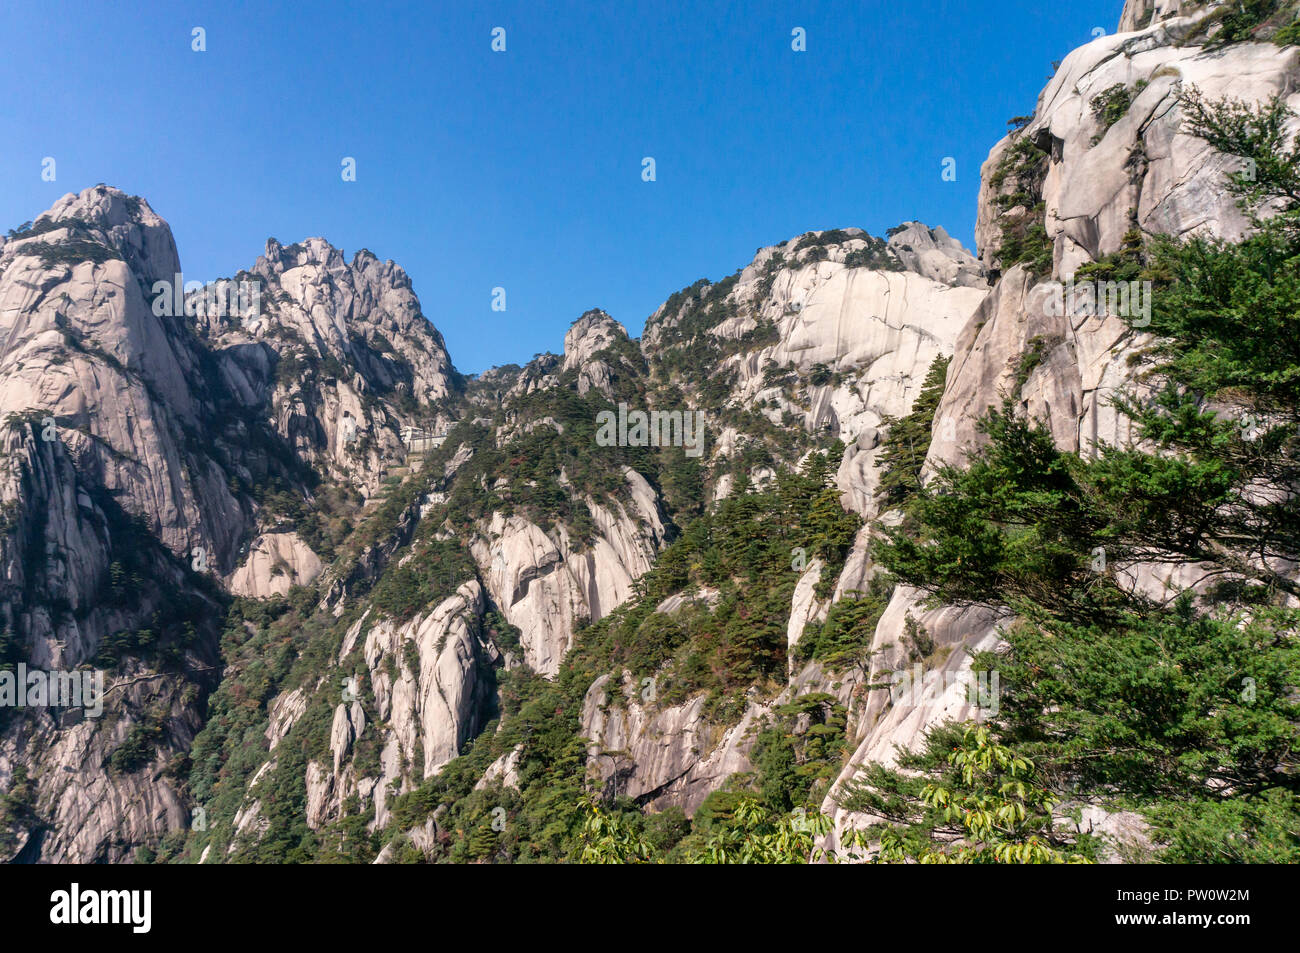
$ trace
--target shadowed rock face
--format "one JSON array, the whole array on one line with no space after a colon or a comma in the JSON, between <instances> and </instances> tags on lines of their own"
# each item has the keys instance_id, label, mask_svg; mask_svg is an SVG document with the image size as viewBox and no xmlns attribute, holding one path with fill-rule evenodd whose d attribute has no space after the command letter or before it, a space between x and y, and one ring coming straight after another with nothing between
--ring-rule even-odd
<instances>
[{"instance_id":1,"label":"shadowed rock face","mask_svg":"<svg viewBox=\"0 0 1300 953\"><path fill-rule=\"evenodd\" d=\"M109 642L147 629L167 651L179 651L177 671L164 673L135 661L107 674L108 696L101 719L37 707L6 715L0 730L0 778L9 783L20 765L33 780L31 812L39 821L5 845L11 854L61 860L120 860L187 820L175 778L158 773L171 756L186 751L199 726L202 701L216 680L222 576L234 592L264 597L315 577L322 562L294 533L275 532L251 538L262 521L252 487L272 479L292 493L306 493L302 467L315 464L331 480L365 493L401 453L397 403L440 407L452 393L454 375L440 337L423 316L404 271L363 251L345 265L339 252L319 239L288 250L273 243L244 280L258 283L265 308L256 314L216 313L174 287L182 267L168 226L143 200L100 185L63 198L29 227L0 243L0 497L6 516L0 551L5 570L0 599L4 627L28 665L64 669L96 661ZM136 733L152 740L143 757L125 760L118 752Z\"/></svg>"}]
</instances>

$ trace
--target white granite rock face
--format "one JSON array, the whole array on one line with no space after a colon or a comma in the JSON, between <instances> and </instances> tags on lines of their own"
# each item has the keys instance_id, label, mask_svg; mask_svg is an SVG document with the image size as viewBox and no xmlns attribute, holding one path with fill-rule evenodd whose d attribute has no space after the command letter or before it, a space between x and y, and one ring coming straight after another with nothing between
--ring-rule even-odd
<instances>
[{"instance_id":1,"label":"white granite rock face","mask_svg":"<svg viewBox=\"0 0 1300 953\"><path fill-rule=\"evenodd\" d=\"M251 271L236 278L260 283L260 308L253 316L197 305L199 329L217 351L227 383L251 408L270 404L270 422L301 458L319 466L332 478L372 493L386 470L402 458L401 428L414 422L404 418L397 405L410 400L442 408L433 421L419 421L424 428L444 432L451 421L445 412L453 395L453 371L441 336L425 317L405 271L363 249L346 262L341 251L319 237L286 247L271 239ZM207 301L213 291L191 295L191 299Z\"/></svg>"},{"instance_id":2,"label":"white granite rock face","mask_svg":"<svg viewBox=\"0 0 1300 953\"><path fill-rule=\"evenodd\" d=\"M1203 15L1223 6L1228 0L1126 0L1119 22L1119 33L1143 30L1160 22L1176 17L1193 14Z\"/></svg>"},{"instance_id":3,"label":"white granite rock face","mask_svg":"<svg viewBox=\"0 0 1300 953\"><path fill-rule=\"evenodd\" d=\"M907 414L933 359L952 354L959 333L989 293L980 262L944 231L912 222L895 229L884 244L858 229L845 229L834 242L821 232L760 249L751 263L742 270L728 298L737 312L707 332L718 340L736 340L763 321L775 324L777 343L729 356L718 370L738 373L729 406L757 410L782 427L786 413L793 413L806 430L839 436L848 446L837 478L847 506L869 516L874 514L875 458L883 418ZM792 401L783 387L768 382L770 372L788 368L806 383L815 369L838 375L838 382L803 386L801 401ZM648 322L642 345L652 364L665 329L681 319L660 308ZM742 440L737 434L722 432L713 443L712 455L730 455ZM715 499L730 493L729 482L714 487ZM821 256L801 241L820 240ZM874 248L875 260L863 265L860 257Z\"/></svg>"},{"instance_id":4,"label":"white granite rock face","mask_svg":"<svg viewBox=\"0 0 1300 953\"><path fill-rule=\"evenodd\" d=\"M1042 94L1033 119L1022 133L1051 153L1043 188L1047 230L1054 246L1054 280L1065 281L1082 265L1119 249L1125 233L1136 225L1145 234L1209 234L1235 241L1249 225L1224 184L1241 161L1218 153L1185 130L1179 94L1194 86L1208 99L1233 98L1259 103L1281 93L1292 110L1300 110L1300 91L1293 80L1300 70L1300 48L1245 42L1214 50L1181 41L1208 10L1201 5L1146 1L1127 4L1121 34L1103 36L1069 54ZM974 421L1008 392L1019 356L1036 337L1048 350L1017 397L1023 409L1048 422L1061 448L1078 451L1102 442L1122 444L1132 437L1127 421L1107 404L1116 391L1130 384L1126 357L1144 344L1142 315L1101 317L1052 314L1050 286L1036 287L1019 265L1002 276L992 295L962 333L939 418L955 428L955 440L935 441L931 462L958 463L975 440ZM988 180L1012 140L1010 136L995 146L984 166L977 230L982 259L992 267L998 253L996 190ZM1092 109L1092 98L1119 84L1135 96L1125 116L1103 131ZM1135 23L1147 21L1155 10L1154 25L1134 33ZM1193 7L1196 15L1178 16Z\"/></svg>"},{"instance_id":5,"label":"white granite rock face","mask_svg":"<svg viewBox=\"0 0 1300 953\"><path fill-rule=\"evenodd\" d=\"M440 337L423 317L404 271L363 251L345 265L339 252L320 239L286 249L271 241L263 258L237 280L260 283L260 306L250 313L214 308L211 290L185 293L181 264L168 225L142 200L103 185L63 197L28 229L0 243L0 417L8 422L0 440L0 564L0 621L21 640L29 665L70 668L93 659L105 637L148 628L153 614L180 597L209 599L181 567L224 579L234 593L262 598L314 579L322 561L294 533L263 526L249 488L274 476L292 485L292 466L313 464L326 478L366 492L400 456L397 405L415 401L433 409L432 427L445 427L453 374ZM137 672L170 692L163 708L126 691L113 719L51 729L37 714L11 720L0 734L0 783L21 762L35 781L37 815L57 830L27 841L27 853L48 860L127 859L132 849L184 824L181 796L154 765L134 771L109 769L109 758L145 717L163 717L163 741L156 746L157 759L184 751L197 728L197 707L214 677L221 610L215 603L186 659L193 683ZM273 719L274 743L302 713L301 701ZM130 518L162 545L135 538L121 527ZM119 564L129 556L141 568L126 578ZM250 807L242 822L256 829L260 813ZM271 451L277 433L289 446ZM38 749L28 743L53 731Z\"/></svg>"},{"instance_id":6,"label":"white granite rock face","mask_svg":"<svg viewBox=\"0 0 1300 953\"><path fill-rule=\"evenodd\" d=\"M498 758L489 765L480 779L475 785L475 790L481 790L494 784L498 783L503 787L519 789L519 781L518 768L523 750L523 745L518 745Z\"/></svg>"},{"instance_id":7,"label":"white granite rock face","mask_svg":"<svg viewBox=\"0 0 1300 953\"><path fill-rule=\"evenodd\" d=\"M549 533L523 517L496 514L470 545L493 599L511 624L520 629L525 663L541 674L554 675L571 644L578 620L597 621L631 596L634 581L651 567L666 535L655 491L638 472L625 468L626 498L599 502L588 496L584 500L597 530L594 539L581 546L562 522Z\"/></svg>"},{"instance_id":8,"label":"white granite rock face","mask_svg":"<svg viewBox=\"0 0 1300 953\"><path fill-rule=\"evenodd\" d=\"M736 340L765 320L776 325L776 343L728 357L721 368L738 372L729 405L759 410L780 427L788 410L808 432L829 431L849 444L837 477L846 505L874 516L875 452L883 418L907 414L933 359L952 354L958 334L989 293L980 262L942 230L907 222L882 243L858 229L846 229L834 237L820 232L761 250L740 274L728 298L736 312L706 332L718 340ZM645 800L656 810L673 803L690 812L734 773L752 770L748 756L758 731L776 706L808 692L829 692L850 708L862 673L826 674L815 664L789 672L789 687L767 702L755 695L737 725L717 725L706 715L703 695L667 709L645 699L626 676L620 692L609 675L593 684L584 703L583 730L608 791ZM824 620L830 604L817 600L815 590L824 566L816 559L804 571L795 590L787 623L787 642L793 649L809 622ZM869 533L863 530L831 600L863 587L873 570L867 552ZM773 369L789 369L802 381L822 369L839 376L838 383L806 387L803 405L764 380ZM682 318L660 308L648 323L641 346L653 368L666 329ZM734 455L749 437L731 427L717 433L710 451L715 458ZM714 499L726 497L733 486L729 473L714 486ZM667 599L659 611L670 612L686 599ZM749 473L756 484L772 473ZM815 239L798 251L794 250L805 238Z\"/></svg>"},{"instance_id":9,"label":"white granite rock face","mask_svg":"<svg viewBox=\"0 0 1300 953\"><path fill-rule=\"evenodd\" d=\"M235 485L266 476L268 461L254 459L248 412L330 480L371 494L402 455L399 432L412 401L426 408L421 424L441 431L465 410L447 353L400 268L363 251L349 260L321 238L286 247L273 240L243 279L261 284L256 314L158 315L151 306L153 283L172 279L181 266L167 225L142 201L103 187L62 198L28 235L0 242L0 418L18 415L0 436L5 623L22 632L34 663L69 666L92 658L103 635L134 626L136 615L98 598L112 555L109 495L140 517L175 558L203 549L232 592L261 599L314 579L323 566L297 535L266 523ZM878 525L876 457L885 419L908 413L935 356L953 357L927 466L962 463L977 439L975 420L1007 395L1021 412L1046 421L1060 447L1072 451L1132 437L1107 398L1129 382L1126 357L1143 343L1139 328L1121 318L1073 318L1050 309L1051 288L998 261L997 190L987 181L1012 142L1007 138L989 154L977 220L978 259L942 230L909 221L880 242L858 229L812 233L761 250L737 276L721 315L701 338L731 346L755 330L774 330L764 344L737 350L702 374L735 373L727 405L846 442L836 478L845 504ZM376 826L388 821L392 798L441 769L483 725L487 705L483 666L522 663L554 676L583 620L597 620L634 595L634 582L651 567L668 533L655 489L638 472L625 470L625 487L609 498L581 497L596 531L583 541L562 521L545 528L519 514L491 513L468 542L482 576L401 623L370 609L347 631L337 665L364 664L367 695L334 705L327 754L305 767L308 824L326 827L353 795L374 806ZM1184 88L1258 101L1280 92L1299 110L1300 51L1248 43L1212 51L1185 41L1215 6L1176 0L1127 0L1117 34L1098 38L1065 58L1023 133L1049 154L1042 192L1057 279L1118 248L1127 230L1240 237L1246 224L1222 184L1235 165L1182 131L1177 95ZM738 722L715 724L702 696L662 707L625 673L604 675L588 689L580 721L605 791L692 811L732 775L752 770L750 748L775 707L808 692L827 692L848 708L854 752L839 781L918 742L937 721L975 716L962 676L975 653L998 645L1003 613L926 605L919 593L898 589L874 631L870 672L826 673L816 664L789 670L784 690L751 691ZM128 860L131 843L153 840L185 823L184 795L161 769L198 730L192 685L139 671L116 687L120 716L111 723L34 721L0 733L0 783L20 764L37 769L37 805L51 832L24 831L12 854L70 860ZM563 355L542 355L521 370L488 372L468 418L512 398L562 386L612 399L637 368L624 327L602 311L587 311L566 334ZM865 527L825 603L815 593L825 567L815 560L798 579L786 624L787 647L876 572ZM308 710L318 683L273 698L265 731L269 754L247 789L235 824L245 842L266 829L260 784L275 773L278 747ZM107 764L146 708L167 712L168 740L132 771L112 771ZM690 303L674 314L658 309L639 344L650 373ZM904 699L864 688L918 664L938 685ZM482 621L493 606L521 633L522 659L504 658ZM709 434L707 464L740 454L754 437L732 423ZM1126 116L1102 130L1091 100L1120 84L1134 95ZM507 421L495 435L498 449L540 428L567 436L554 417ZM478 786L518 784L521 748L490 765ZM762 466L710 485L714 500L774 476ZM714 605L717 592L669 596L660 612ZM74 609L68 614L18 597L33 585ZM1128 817L1088 817L1086 823L1141 838ZM1139 566L1132 585L1157 593L1169 578ZM406 837L427 852L438 832L433 818ZM838 832L860 821L826 799ZM467 446L444 469L448 486L472 453ZM152 557L160 577L179 571L161 549ZM1028 349L1039 358L1023 379L1016 371ZM1191 568L1172 581L1194 584ZM688 395L704 382L680 381Z\"/></svg>"},{"instance_id":10,"label":"white granite rock face","mask_svg":"<svg viewBox=\"0 0 1300 953\"><path fill-rule=\"evenodd\" d=\"M626 329L603 311L595 310L586 313L573 324L565 336L564 355L561 372L578 370L578 394L583 395L594 389L609 397L613 397L612 378L616 367L621 361L612 366L606 359L596 358L599 353L620 342L628 340Z\"/></svg>"},{"instance_id":11,"label":"white granite rock face","mask_svg":"<svg viewBox=\"0 0 1300 953\"><path fill-rule=\"evenodd\" d=\"M255 598L265 598L286 593L292 586L309 584L320 572L323 567L321 560L293 531L262 534L251 544L248 557L228 580L228 588L233 594Z\"/></svg>"},{"instance_id":12,"label":"white granite rock face","mask_svg":"<svg viewBox=\"0 0 1300 953\"><path fill-rule=\"evenodd\" d=\"M149 301L156 281L171 281L180 267L169 229L144 201L100 185L61 199L28 230L0 244L0 441L0 504L5 509L0 542L0 623L18 640L28 666L69 669L93 660L106 637L147 628L155 612L171 610L179 597L206 598L181 569L227 573L251 516L232 492L223 462L236 452L241 433L217 412L224 399L207 373L201 345L184 318L156 314ZM186 749L198 727L199 683L135 670L120 686L108 675L112 715L100 719L35 710L11 713L0 733L0 783L9 786L14 766L22 764L34 784L34 810L42 825L24 835L30 859L128 860L136 843L146 843L183 824L182 798L173 779L158 776L167 759ZM140 766L110 768L112 756L146 716L160 718L166 730ZM213 664L214 645L200 643L187 652L187 667L196 672ZM133 518L147 538L135 539L125 524ZM136 566L133 575L122 570L123 559Z\"/></svg>"},{"instance_id":13,"label":"white granite rock face","mask_svg":"<svg viewBox=\"0 0 1300 953\"><path fill-rule=\"evenodd\" d=\"M117 497L124 509L144 517L155 534L179 556L203 547L219 568L226 569L247 519L227 486L227 475L189 435L210 433L214 406L203 392L199 345L183 317L156 317L144 294L158 281L171 281L180 268L169 228L143 201L102 186L65 197L36 221L35 235L8 240L0 253L0 418L15 414L54 419L52 436L68 448L79 472ZM79 248L104 260L83 260Z\"/></svg>"},{"instance_id":14,"label":"white granite rock face","mask_svg":"<svg viewBox=\"0 0 1300 953\"><path fill-rule=\"evenodd\" d=\"M191 816L183 786L165 770L170 760L188 750L201 725L184 680L134 669L106 679L103 712L96 718L89 709L68 710L56 721L48 709L23 722L20 731L7 730L0 739L0 788L10 792L15 767L25 768L35 787L34 810L42 822L33 829L16 831L17 839L5 856L30 862L131 863L136 844L155 843L168 833L188 826ZM145 710L165 719L167 734L139 765L111 765L113 753L124 743Z\"/></svg>"},{"instance_id":15,"label":"white granite rock face","mask_svg":"<svg viewBox=\"0 0 1300 953\"><path fill-rule=\"evenodd\" d=\"M792 673L793 669L793 653L808 623L812 621L823 621L830 606L819 604L816 595L816 589L825 568L820 558L815 558L807 567L796 584L787 629L787 650L790 654L789 665Z\"/></svg>"},{"instance_id":16,"label":"white granite rock face","mask_svg":"<svg viewBox=\"0 0 1300 953\"><path fill-rule=\"evenodd\" d=\"M675 805L691 816L709 794L723 786L734 775L752 772L751 752L760 732L778 707L806 694L825 693L847 707L859 682L855 676L826 673L814 662L791 674L787 688L765 701L754 687L748 691L744 713L733 724L720 724L706 712L707 696L700 694L676 706L657 704L648 684L636 682L627 671L617 681L613 675L600 676L584 696L581 735L591 741L587 753L607 795L638 799L654 812Z\"/></svg>"},{"instance_id":17,"label":"white granite rock face","mask_svg":"<svg viewBox=\"0 0 1300 953\"><path fill-rule=\"evenodd\" d=\"M1223 181L1239 164L1183 132L1177 92L1194 84L1211 100L1227 96L1258 102L1281 92L1293 110L1300 108L1300 93L1295 84L1300 51L1250 42L1212 51L1193 45L1175 45L1207 8L1169 0L1129 0L1118 35L1103 36L1069 54L1041 96L1033 119L1023 131L1051 155L1043 187L1048 233L1054 243L1054 278L1065 280L1080 265L1119 249L1125 232L1136 223L1144 232L1183 236L1196 231L1236 240L1247 227ZM974 425L985 412L1009 397L1019 412L1044 421L1061 449L1086 453L1098 443L1127 444L1134 437L1128 421L1108 405L1116 391L1135 387L1126 358L1146 343L1139 316L1069 316L1052 307L1052 285L1035 281L1019 264L1004 272L958 336L927 462L929 473L941 464L961 465L980 440ZM908 614L921 623L947 656L927 669L936 672L943 690L895 705L885 690L873 691L857 724L858 747L836 784L840 786L868 762L891 763L896 746L915 748L930 727L945 719L975 717L966 689L953 680L969 668L971 654L996 647L1004 617L988 611L925 608L917 593L899 590L876 628L873 681L902 664ZM996 194L988 180L1012 139L996 145L984 166L977 233L982 260L991 268L997 260ZM1136 94L1126 117L1101 131L1090 107L1093 96L1122 83ZM1153 594L1165 593L1169 570L1135 566L1131 585ZM823 807L837 822L831 845L846 824L858 826L869 819L846 815L830 796ZM1041 356L1021 386L1017 386L1017 366L1032 346ZM1195 585L1195 567L1183 567L1174 583Z\"/></svg>"},{"instance_id":18,"label":"white granite rock face","mask_svg":"<svg viewBox=\"0 0 1300 953\"><path fill-rule=\"evenodd\" d=\"M340 652L340 664L360 649L373 706L369 711L360 699L336 704L329 735L330 763L309 762L305 775L308 826L318 829L341 816L344 804L351 795L374 804L376 829L387 823L392 796L412 790L459 754L464 743L481 731L488 686L481 680L480 667L500 663L499 651L482 630L483 589L473 579L462 584L453 595L402 623L368 612L350 628ZM267 735L274 747L306 710L305 694L299 688L273 699ZM355 747L363 736L373 737L380 750L377 774L358 767ZM257 780L270 775L272 757L247 786L243 811L251 819L259 796ZM257 838L258 828L249 822L241 831L244 839ZM500 776L508 778L513 766L502 764Z\"/></svg>"},{"instance_id":19,"label":"white granite rock face","mask_svg":"<svg viewBox=\"0 0 1300 953\"><path fill-rule=\"evenodd\" d=\"M1198 18L1187 17L1161 20L1152 28L1100 37L1070 53L1040 96L1033 120L1022 133L1051 153L1051 163L1043 187L1048 232L1055 244L1055 272L1065 277L1082 264L1119 248L1123 234L1136 224L1143 232L1182 235L1201 231L1231 239L1239 237L1248 225L1225 186L1226 175L1239 170L1240 160L1216 154L1206 143L1184 132L1179 93L1194 86L1211 99L1226 97L1258 102L1281 93L1294 110L1300 98L1292 80L1300 63L1300 49L1264 43L1243 43L1211 49L1186 41ZM990 266L998 248L996 193L988 179L1013 139L1022 134L1012 133L994 148L984 166L976 233L982 259ZM1127 89L1133 101L1123 117L1104 130L1093 109L1092 98L1118 85Z\"/></svg>"},{"instance_id":20,"label":"white granite rock face","mask_svg":"<svg viewBox=\"0 0 1300 953\"><path fill-rule=\"evenodd\" d=\"M700 695L681 705L661 708L643 701L640 688L626 672L621 683L612 684L612 675L600 676L583 699L582 734L593 741L588 753L609 794L646 800L653 810L676 804L689 814L731 775L751 769L748 755L754 740L754 729L766 709L751 702L740 722L730 727L715 725L704 713L706 696Z\"/></svg>"}]
</instances>

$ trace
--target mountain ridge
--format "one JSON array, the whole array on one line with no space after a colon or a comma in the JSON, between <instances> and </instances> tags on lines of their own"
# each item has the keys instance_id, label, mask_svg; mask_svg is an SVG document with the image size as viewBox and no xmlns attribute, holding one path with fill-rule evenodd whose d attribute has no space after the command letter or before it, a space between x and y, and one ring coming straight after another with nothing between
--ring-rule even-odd
<instances>
[{"instance_id":1,"label":"mountain ridge","mask_svg":"<svg viewBox=\"0 0 1300 953\"><path fill-rule=\"evenodd\" d=\"M1135 431L1112 399L1139 384L1138 360L1153 341L1131 315L1056 313L1044 303L1068 275L1114 275L1134 240L1198 232L1235 241L1255 227L1223 194L1233 161L1184 128L1185 89L1299 106L1297 47L1243 39L1215 47L1214 37L1239 28L1222 6L1128 0L1120 34L1100 37L1066 56L1029 119L993 147L982 171L975 255L938 228L906 221L879 239L853 227L807 232L763 248L729 277L686 285L656 308L639 339L599 307L584 311L565 332L562 352L461 376L401 266L315 238L283 247L276 239L233 283L256 282L260 308L250 315L221 306L215 283L171 294L181 263L168 227L144 201L101 185L67 197L0 245L0 416L4 416L1 661L105 669L111 693L102 720L75 710L0 711L3 854L16 860L194 862L556 860L579 857L586 798L685 856L749 793L829 818L818 844L838 852L879 815L842 796L944 723L981 715L963 682L986 653L1002 650L1013 617L1005 606L936 603L928 592L891 578L878 558L883 539L915 518L882 492L886 473L921 487L987 447L989 410L1044 422L1053 451L1087 457L1097 445L1129 446ZM1122 804L1062 804L1055 818L1106 835L1108 859L1152 851L1149 821ZM601 413L703 414L703 452L672 442L600 442ZM1134 591L1197 590L1198 566L1131 563L1124 584ZM881 685L917 664L940 690L907 704ZM438 436L438 445L406 446L410 426Z\"/></svg>"}]
</instances>

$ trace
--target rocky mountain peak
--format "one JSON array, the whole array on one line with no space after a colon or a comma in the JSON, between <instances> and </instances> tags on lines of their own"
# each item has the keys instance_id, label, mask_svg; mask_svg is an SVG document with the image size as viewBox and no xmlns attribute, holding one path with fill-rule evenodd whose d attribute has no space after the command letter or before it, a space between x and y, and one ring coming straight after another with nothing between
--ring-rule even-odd
<instances>
[{"instance_id":1,"label":"rocky mountain peak","mask_svg":"<svg viewBox=\"0 0 1300 953\"><path fill-rule=\"evenodd\" d=\"M948 286L980 288L987 287L987 279L982 265L974 255L941 227L931 228L922 223L913 221L904 223L889 230L888 247L906 269Z\"/></svg>"},{"instance_id":2,"label":"rocky mountain peak","mask_svg":"<svg viewBox=\"0 0 1300 953\"><path fill-rule=\"evenodd\" d=\"M563 352L490 370L463 386L404 269L363 249L349 256L320 236L285 245L274 239L234 283L257 286L247 310L210 309L212 285L162 313L152 284L181 270L169 227L143 201L102 185L67 197L0 244L0 661L103 668L112 685L104 722L70 712L0 713L0 858L127 861L140 846L169 861L273 860L572 859L574 847L555 835L580 809L573 795L598 776L604 796L693 814L718 790L770 789L773 738L831 740L786 792L836 820L826 843L873 820L834 791L922 742L929 726L975 716L958 677L1016 633L1002 604L945 604L880 572L879 534L919 519L890 491L978 451L982 411L1010 402L1083 467L1093 444L1132 445L1112 397L1135 380L1139 315L1069 314L1043 306L1057 278L1106 261L1135 234L1240 236L1247 225L1222 183L1237 164L1187 133L1180 112L1184 86L1260 102L1278 94L1300 111L1295 45L1213 41L1236 5L1128 0L1121 34L1097 38L1066 57L1027 122L996 146L984 168L977 231L982 261L943 229L908 220L877 238L859 227L811 231L763 248L731 275L685 286L654 312L638 347L603 309L586 310L565 333ZM935 698L902 699L881 688L894 672L922 669L944 679ZM499 802L520 806L500 832L483 811ZM1173 578L1140 570L1153 591ZM198 807L211 814L203 830L188 823ZM465 752L445 781L427 783Z\"/></svg>"},{"instance_id":3,"label":"rocky mountain peak","mask_svg":"<svg viewBox=\"0 0 1300 953\"><path fill-rule=\"evenodd\" d=\"M323 238L316 237L286 246L271 238L246 277L259 281L260 302L255 314L208 313L200 316L206 335L227 347L259 340L281 356L291 353L313 365L323 362L336 378L341 372L361 390L381 395L401 392L423 405L445 400L458 385L442 337L424 315L407 272L391 260L381 260L368 250L359 251L348 262L343 251Z\"/></svg>"},{"instance_id":4,"label":"rocky mountain peak","mask_svg":"<svg viewBox=\"0 0 1300 953\"><path fill-rule=\"evenodd\" d=\"M258 271L281 272L305 265L317 265L329 270L337 270L346 266L343 251L321 237L311 237L286 246L274 238L267 238L264 255L260 256L253 270Z\"/></svg>"},{"instance_id":5,"label":"rocky mountain peak","mask_svg":"<svg viewBox=\"0 0 1300 953\"><path fill-rule=\"evenodd\" d=\"M84 252L91 258L116 258L124 261L141 281L151 284L159 280L172 281L180 268L178 253L169 226L143 199L102 184L74 193L68 193L26 227L16 228L0 246L0 255L5 261L25 252L37 252L44 258L71 259ZM49 246L72 245L70 249L56 254ZM83 247L86 242L104 247L97 249Z\"/></svg>"},{"instance_id":6,"label":"rocky mountain peak","mask_svg":"<svg viewBox=\"0 0 1300 953\"><path fill-rule=\"evenodd\" d=\"M591 309L583 314L570 328L565 336L563 370L567 371L581 366L589 362L593 356L619 340L627 340L628 336L625 327L601 309Z\"/></svg>"}]
</instances>

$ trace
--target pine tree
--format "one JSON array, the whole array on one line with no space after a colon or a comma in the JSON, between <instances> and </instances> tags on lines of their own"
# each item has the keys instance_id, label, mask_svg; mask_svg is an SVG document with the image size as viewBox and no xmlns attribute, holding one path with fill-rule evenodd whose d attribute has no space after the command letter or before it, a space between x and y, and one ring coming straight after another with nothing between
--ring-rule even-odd
<instances>
[{"instance_id":1,"label":"pine tree","mask_svg":"<svg viewBox=\"0 0 1300 953\"><path fill-rule=\"evenodd\" d=\"M943 394L950 358L939 355L930 365L920 391L910 412L902 418L885 418L884 425L888 428L876 460L881 475L876 495L882 510L903 508L920 490L922 469L930 446L934 417Z\"/></svg>"}]
</instances>

